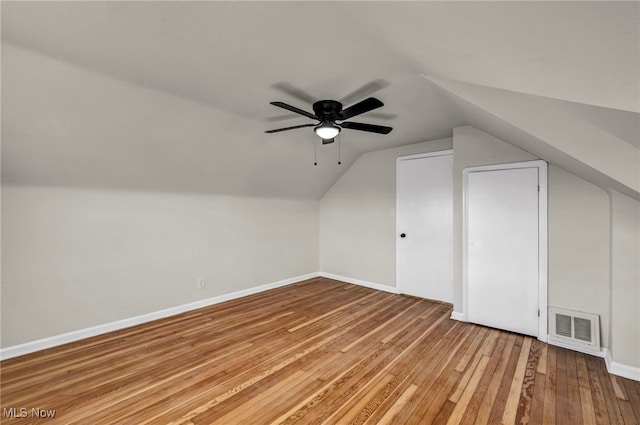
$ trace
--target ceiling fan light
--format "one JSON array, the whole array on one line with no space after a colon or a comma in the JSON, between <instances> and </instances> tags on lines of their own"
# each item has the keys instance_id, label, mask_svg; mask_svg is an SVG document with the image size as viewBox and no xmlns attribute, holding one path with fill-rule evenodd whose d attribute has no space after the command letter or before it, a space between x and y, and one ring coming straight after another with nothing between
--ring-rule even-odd
<instances>
[{"instance_id":1,"label":"ceiling fan light","mask_svg":"<svg viewBox=\"0 0 640 425\"><path fill-rule=\"evenodd\" d=\"M326 140L331 139L338 135L341 129L340 127L331 122L325 121L319 125L314 128L315 133L321 138Z\"/></svg>"}]
</instances>

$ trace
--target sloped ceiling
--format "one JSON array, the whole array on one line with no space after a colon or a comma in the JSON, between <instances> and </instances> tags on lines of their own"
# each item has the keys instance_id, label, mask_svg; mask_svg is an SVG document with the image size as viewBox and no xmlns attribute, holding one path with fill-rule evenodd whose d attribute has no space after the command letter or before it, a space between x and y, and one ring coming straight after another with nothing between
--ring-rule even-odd
<instances>
[{"instance_id":1,"label":"sloped ceiling","mask_svg":"<svg viewBox=\"0 0 640 425\"><path fill-rule=\"evenodd\" d=\"M457 104L465 111L465 115L472 123L505 140L541 158L549 159L553 163L607 189L614 189L634 197L638 196L640 189L640 151L636 144L629 143L605 130L615 123L608 120L609 114L602 113L601 108L578 106L568 102L454 81L426 77L457 99ZM504 131L505 125L519 131ZM606 125L599 127L594 123L602 123L606 121Z\"/></svg>"},{"instance_id":2,"label":"sloped ceiling","mask_svg":"<svg viewBox=\"0 0 640 425\"><path fill-rule=\"evenodd\" d=\"M637 155L640 123L639 50L639 3L633 2L184 2L3 2L2 11L2 182L200 192L318 199L362 152L450 136L454 126L473 124L490 133L495 116L521 132L530 144L531 121L520 114L533 114L552 105L581 124L579 134L595 139L604 133L604 142ZM340 138L342 165L337 165L338 145L319 145L310 128L268 135L263 130L309 122L305 117L282 119L286 112L268 104L276 99L309 110L304 102L277 88L278 82L295 86L317 99L339 99L370 82L384 82L373 95L384 101L386 118L372 113L358 117L358 121L394 126L394 131L387 136L344 130ZM560 143L572 127L567 125L546 131L537 122L533 139L554 149L543 150L547 160L576 161L578 172L596 170L597 184L619 186L635 195L634 174L616 175ZM515 97L545 99L504 115L494 110L496 98L505 90ZM313 166L315 143L319 165Z\"/></svg>"}]
</instances>

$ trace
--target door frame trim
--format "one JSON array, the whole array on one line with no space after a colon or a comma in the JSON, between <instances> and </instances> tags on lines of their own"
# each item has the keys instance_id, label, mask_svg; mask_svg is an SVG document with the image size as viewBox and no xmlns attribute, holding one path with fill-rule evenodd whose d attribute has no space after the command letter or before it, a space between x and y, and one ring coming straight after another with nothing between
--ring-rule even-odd
<instances>
[{"instance_id":1,"label":"door frame trim","mask_svg":"<svg viewBox=\"0 0 640 425\"><path fill-rule=\"evenodd\" d=\"M397 178L398 168L398 164L402 161L418 159L430 157L446 156L449 155L453 156L453 149L445 149L447 150L442 150L422 153L396 157L396 167L395 172L396 180L395 189L396 187L395 212L395 252L396 256L395 260L395 285L398 293L403 294L402 289L398 278L399 262L398 235L399 231L398 220L398 182ZM455 299L455 287L454 289L454 301Z\"/></svg>"},{"instance_id":2,"label":"door frame trim","mask_svg":"<svg viewBox=\"0 0 640 425\"><path fill-rule=\"evenodd\" d=\"M538 340L547 342L548 338L548 234L548 187L547 162L542 160L520 162L468 167L463 170L463 221L462 225L463 233L463 292L462 309L464 321L468 321L468 234L467 222L468 218L468 177L469 173L528 168L537 168L539 189L538 198L538 226L539 231L538 252L538 304L539 308L538 327Z\"/></svg>"}]
</instances>

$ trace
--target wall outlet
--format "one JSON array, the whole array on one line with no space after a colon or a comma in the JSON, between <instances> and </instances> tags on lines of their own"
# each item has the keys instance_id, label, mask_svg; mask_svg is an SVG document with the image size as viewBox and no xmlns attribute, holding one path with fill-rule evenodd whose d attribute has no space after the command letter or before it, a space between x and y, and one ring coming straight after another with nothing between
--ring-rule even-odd
<instances>
[{"instance_id":1,"label":"wall outlet","mask_svg":"<svg viewBox=\"0 0 640 425\"><path fill-rule=\"evenodd\" d=\"M204 289L205 287L205 279L203 278L198 278L197 281L197 289Z\"/></svg>"}]
</instances>

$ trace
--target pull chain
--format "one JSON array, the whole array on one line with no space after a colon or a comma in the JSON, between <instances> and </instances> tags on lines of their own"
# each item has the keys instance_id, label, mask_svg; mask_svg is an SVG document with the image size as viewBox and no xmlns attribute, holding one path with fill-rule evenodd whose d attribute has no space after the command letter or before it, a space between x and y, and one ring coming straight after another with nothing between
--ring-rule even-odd
<instances>
[{"instance_id":1,"label":"pull chain","mask_svg":"<svg viewBox=\"0 0 640 425\"><path fill-rule=\"evenodd\" d=\"M314 137L314 166L317 166L317 139L316 141Z\"/></svg>"},{"instance_id":2,"label":"pull chain","mask_svg":"<svg viewBox=\"0 0 640 425\"><path fill-rule=\"evenodd\" d=\"M338 165L341 165L341 138L339 134L338 137Z\"/></svg>"}]
</instances>

